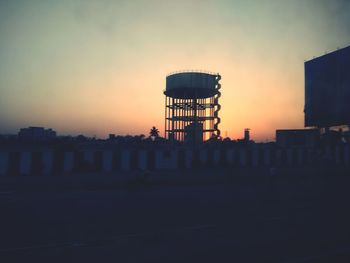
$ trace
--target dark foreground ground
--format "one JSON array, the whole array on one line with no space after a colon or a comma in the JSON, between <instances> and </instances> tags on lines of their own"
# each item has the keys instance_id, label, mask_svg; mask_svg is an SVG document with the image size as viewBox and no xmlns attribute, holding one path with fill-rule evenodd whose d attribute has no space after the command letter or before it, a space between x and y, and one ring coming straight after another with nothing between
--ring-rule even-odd
<instances>
[{"instance_id":1,"label":"dark foreground ground","mask_svg":"<svg viewBox=\"0 0 350 263\"><path fill-rule=\"evenodd\" d=\"M240 176L218 180L209 179L196 183L191 180L184 180L180 183L159 183L155 180L143 181L135 180L121 186L108 179L92 179L87 177L80 179L87 184L71 183L69 178L61 179L60 187L53 187L57 182L51 182L35 178L30 184L28 178L0 179L0 262L270 262L287 263L350 262L350 190L350 176L307 177L297 175L280 177L256 176Z\"/></svg>"}]
</instances>

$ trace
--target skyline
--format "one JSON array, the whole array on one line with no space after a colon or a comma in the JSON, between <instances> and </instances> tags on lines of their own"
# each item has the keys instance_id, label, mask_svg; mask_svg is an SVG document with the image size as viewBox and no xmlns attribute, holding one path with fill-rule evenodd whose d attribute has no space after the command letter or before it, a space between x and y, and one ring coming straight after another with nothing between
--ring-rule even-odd
<instances>
[{"instance_id":1,"label":"skyline","mask_svg":"<svg viewBox=\"0 0 350 263\"><path fill-rule=\"evenodd\" d=\"M281 1L267 0L262 6L261 1L182 1L178 2L152 1L98 1L51 2L29 1L1 1L0 6L0 112L0 133L13 133L26 126L43 126L52 128L60 134L83 134L105 138L109 133L122 134L147 134L151 126L156 126L163 136L164 122L164 100L165 76L171 72L179 70L206 70L219 73L222 77L221 120L220 128L223 136L227 133L232 139L243 138L243 128L252 129L252 139L259 141L274 139L276 129L289 128L302 128L304 121L304 61L349 45L350 39L350 1Z\"/></svg>"}]
</instances>

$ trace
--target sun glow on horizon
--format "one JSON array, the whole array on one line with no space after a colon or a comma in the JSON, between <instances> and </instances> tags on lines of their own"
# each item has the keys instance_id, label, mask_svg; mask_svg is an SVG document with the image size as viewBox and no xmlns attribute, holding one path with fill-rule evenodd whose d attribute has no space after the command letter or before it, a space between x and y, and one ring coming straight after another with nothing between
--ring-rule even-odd
<instances>
[{"instance_id":1,"label":"sun glow on horizon","mask_svg":"<svg viewBox=\"0 0 350 263\"><path fill-rule=\"evenodd\" d=\"M20 127L41 126L53 128L60 134L83 134L104 138L111 134L148 134L150 128L155 125L163 136L164 130L164 91L166 74L183 69L201 69L220 73L222 86L220 102L222 108L219 114L222 121L219 127L223 136L227 135L232 139L242 138L244 128L251 128L252 139L262 141L274 139L276 128L303 128L304 86L303 64L305 60L350 43L350 33L347 27L349 23L350 3L343 0L325 2L297 0L287 2L268 0L262 5L260 1L229 1L223 0L212 2L194 1L71 1L67 2L11 1L0 2L0 120L0 133L16 133Z\"/></svg>"}]
</instances>

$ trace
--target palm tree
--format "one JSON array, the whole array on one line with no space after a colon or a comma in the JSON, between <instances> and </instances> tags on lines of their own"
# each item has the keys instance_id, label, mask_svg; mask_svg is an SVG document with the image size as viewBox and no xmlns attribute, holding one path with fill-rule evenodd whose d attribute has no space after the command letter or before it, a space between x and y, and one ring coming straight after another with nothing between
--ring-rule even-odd
<instances>
[{"instance_id":1,"label":"palm tree","mask_svg":"<svg viewBox=\"0 0 350 263\"><path fill-rule=\"evenodd\" d=\"M157 139L158 137L159 139L159 130L154 126L150 129L150 133L149 133L151 138L152 138L153 141Z\"/></svg>"}]
</instances>

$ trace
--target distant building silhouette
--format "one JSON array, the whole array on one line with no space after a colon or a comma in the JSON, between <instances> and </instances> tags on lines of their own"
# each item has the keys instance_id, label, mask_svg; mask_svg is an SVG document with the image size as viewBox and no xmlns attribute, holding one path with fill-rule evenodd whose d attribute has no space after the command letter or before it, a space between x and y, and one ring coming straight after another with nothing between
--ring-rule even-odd
<instances>
[{"instance_id":1,"label":"distant building silhouette","mask_svg":"<svg viewBox=\"0 0 350 263\"><path fill-rule=\"evenodd\" d=\"M250 129L248 128L247 127L244 131L244 140L245 142L249 142L250 140Z\"/></svg>"},{"instance_id":2,"label":"distant building silhouette","mask_svg":"<svg viewBox=\"0 0 350 263\"><path fill-rule=\"evenodd\" d=\"M319 130L317 129L288 129L284 130L280 129L281 130L276 130L276 142L278 146L286 147L289 146L302 146L313 147L319 144L320 136Z\"/></svg>"},{"instance_id":3,"label":"distant building silhouette","mask_svg":"<svg viewBox=\"0 0 350 263\"><path fill-rule=\"evenodd\" d=\"M44 140L51 139L56 137L56 133L54 130L50 129L46 129L42 127L27 127L29 128L24 128L20 129L19 134L18 132L18 137L23 140Z\"/></svg>"}]
</instances>

